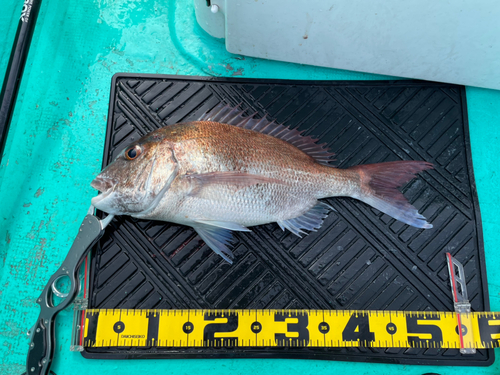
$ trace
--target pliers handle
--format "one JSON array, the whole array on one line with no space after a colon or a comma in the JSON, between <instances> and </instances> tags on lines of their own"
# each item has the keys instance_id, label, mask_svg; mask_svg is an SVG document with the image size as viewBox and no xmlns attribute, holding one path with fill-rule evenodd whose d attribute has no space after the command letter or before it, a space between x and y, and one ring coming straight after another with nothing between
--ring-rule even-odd
<instances>
[{"instance_id":1,"label":"pliers handle","mask_svg":"<svg viewBox=\"0 0 500 375\"><path fill-rule=\"evenodd\" d=\"M42 375L49 374L49 369L53 359L55 343L55 319L58 313L67 307L74 301L78 294L80 289L80 281L78 275L80 266L88 253L93 246L102 236L106 227L115 215L108 215L105 219L99 220L94 214L94 207L90 206L89 210L80 227L78 234L71 247L65 259L58 270L53 274L36 302L40 305L41 309L40 314L35 324L28 333L30 337L30 344L27 359L27 375ZM62 277L69 279L70 285L69 293L60 293L57 289L55 283ZM54 305L53 294L65 298L56 306Z\"/></svg>"}]
</instances>

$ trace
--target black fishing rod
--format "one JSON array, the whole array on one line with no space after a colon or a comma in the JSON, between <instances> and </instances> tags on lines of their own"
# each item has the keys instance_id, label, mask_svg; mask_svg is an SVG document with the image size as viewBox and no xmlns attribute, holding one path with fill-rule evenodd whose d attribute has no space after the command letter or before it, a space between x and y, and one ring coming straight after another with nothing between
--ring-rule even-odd
<instances>
[{"instance_id":1,"label":"black fishing rod","mask_svg":"<svg viewBox=\"0 0 500 375\"><path fill-rule=\"evenodd\" d=\"M3 156L6 141L9 128L13 113L18 92L29 50L33 34L41 3L41 0L24 0L23 6L15 38L2 87L0 94L0 163Z\"/></svg>"}]
</instances>

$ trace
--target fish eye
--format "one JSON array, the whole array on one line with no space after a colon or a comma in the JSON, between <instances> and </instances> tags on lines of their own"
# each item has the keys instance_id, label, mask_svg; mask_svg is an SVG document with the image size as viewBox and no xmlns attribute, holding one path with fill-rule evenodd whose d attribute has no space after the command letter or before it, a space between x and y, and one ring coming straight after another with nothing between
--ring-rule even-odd
<instances>
[{"instance_id":1,"label":"fish eye","mask_svg":"<svg viewBox=\"0 0 500 375\"><path fill-rule=\"evenodd\" d=\"M142 152L142 150L140 146L136 145L136 146L131 147L125 151L125 157L129 160L133 160L137 158Z\"/></svg>"}]
</instances>

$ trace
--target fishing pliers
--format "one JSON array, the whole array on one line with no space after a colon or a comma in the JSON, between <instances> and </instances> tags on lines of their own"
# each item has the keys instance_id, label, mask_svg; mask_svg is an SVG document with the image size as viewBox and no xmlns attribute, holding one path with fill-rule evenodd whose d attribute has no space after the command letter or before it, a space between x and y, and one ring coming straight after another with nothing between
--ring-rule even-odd
<instances>
[{"instance_id":1,"label":"fishing pliers","mask_svg":"<svg viewBox=\"0 0 500 375\"><path fill-rule=\"evenodd\" d=\"M34 326L29 330L30 342L27 359L27 375L42 375L49 374L49 369L54 355L55 339L55 319L58 313L70 305L76 298L80 290L80 281L78 276L81 264L92 247L102 236L107 225L113 219L114 215L109 215L102 220L94 215L94 208L91 204L88 212L81 225L78 234L71 247L68 254L58 270L52 276L36 301L41 307L40 314ZM69 279L70 284L68 293L61 293L55 285L60 278ZM54 304L54 295L64 299L58 305Z\"/></svg>"}]
</instances>

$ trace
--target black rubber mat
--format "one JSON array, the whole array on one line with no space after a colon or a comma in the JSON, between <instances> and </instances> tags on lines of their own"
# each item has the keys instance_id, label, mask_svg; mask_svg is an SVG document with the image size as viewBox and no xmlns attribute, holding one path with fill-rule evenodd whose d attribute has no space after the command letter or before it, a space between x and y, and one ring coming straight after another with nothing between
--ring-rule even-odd
<instances>
[{"instance_id":1,"label":"black rubber mat","mask_svg":"<svg viewBox=\"0 0 500 375\"><path fill-rule=\"evenodd\" d=\"M453 311L445 255L448 251L464 265L472 310L489 311L481 224L471 158L464 87L416 81L312 82L118 74L113 78L103 166L107 164L132 141L161 126L196 119L220 102L239 104L250 114L255 111L292 127L297 127L327 143L336 156L336 165L342 167L396 160L424 160L434 163L435 169L424 172L402 189L404 194L435 227L430 230L420 230L401 223L358 201L348 198L327 199L338 212L331 212L320 230L301 239L275 224L253 227L251 233L234 232L235 263L231 266L206 246L191 228L169 223L136 220L129 217L115 217L94 253L91 274L90 304L91 308L282 308L424 310ZM227 347L217 349L139 348L117 349L87 348L83 356L90 358L126 358L263 357L306 358L434 365L490 365L494 361L493 350L478 350L475 355L461 355L458 350L434 349L314 348L244 349Z\"/></svg>"}]
</instances>

